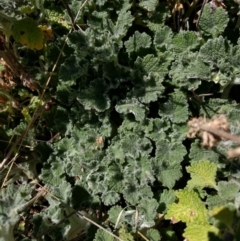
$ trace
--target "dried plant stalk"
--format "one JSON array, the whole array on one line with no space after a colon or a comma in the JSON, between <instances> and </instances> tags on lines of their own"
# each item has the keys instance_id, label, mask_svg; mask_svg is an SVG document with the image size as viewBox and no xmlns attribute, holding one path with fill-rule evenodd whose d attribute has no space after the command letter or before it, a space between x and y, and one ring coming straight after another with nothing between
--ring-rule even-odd
<instances>
[{"instance_id":1,"label":"dried plant stalk","mask_svg":"<svg viewBox=\"0 0 240 241\"><path fill-rule=\"evenodd\" d=\"M225 139L229 139L229 124L227 119L225 115L221 115L217 117L213 117L212 119L208 120L202 117L196 118L194 118L188 122L188 126L190 127L188 134L189 139L190 138L199 137L202 139L202 145L205 146L212 148L211 147L215 146L218 141Z\"/></svg>"},{"instance_id":2,"label":"dried plant stalk","mask_svg":"<svg viewBox=\"0 0 240 241\"><path fill-rule=\"evenodd\" d=\"M219 141L224 140L231 140L240 144L240 136L232 135L229 130L229 124L227 119L225 115L221 115L217 116L214 116L212 119L208 120L202 117L196 118L194 118L187 123L190 128L187 136L190 138L200 137L202 140L202 145L211 148L216 145ZM228 151L228 157L230 158L234 158L238 156L240 156L240 146L239 148L233 149Z\"/></svg>"}]
</instances>

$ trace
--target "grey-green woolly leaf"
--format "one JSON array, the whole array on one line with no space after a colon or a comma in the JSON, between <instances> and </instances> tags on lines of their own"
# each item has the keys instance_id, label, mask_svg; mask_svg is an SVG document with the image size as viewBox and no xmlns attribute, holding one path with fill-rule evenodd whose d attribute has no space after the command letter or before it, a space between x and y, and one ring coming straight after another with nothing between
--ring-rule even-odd
<instances>
[{"instance_id":1,"label":"grey-green woolly leaf","mask_svg":"<svg viewBox=\"0 0 240 241\"><path fill-rule=\"evenodd\" d=\"M124 213L122 207L121 207L117 205L113 206L108 212L108 219L114 227L117 223L117 228L121 227L121 226L124 221Z\"/></svg>"},{"instance_id":2,"label":"grey-green woolly leaf","mask_svg":"<svg viewBox=\"0 0 240 241\"><path fill-rule=\"evenodd\" d=\"M168 165L177 164L181 163L183 161L183 157L187 154L186 147L183 145L181 140L177 141L175 141L171 143L165 139L161 139L156 142L156 154L155 154L159 164L161 164L164 166Z\"/></svg>"},{"instance_id":3,"label":"grey-green woolly leaf","mask_svg":"<svg viewBox=\"0 0 240 241\"><path fill-rule=\"evenodd\" d=\"M104 4L108 1L106 0L97 0L95 1L96 5L103 6L104 6Z\"/></svg>"},{"instance_id":4,"label":"grey-green woolly leaf","mask_svg":"<svg viewBox=\"0 0 240 241\"><path fill-rule=\"evenodd\" d=\"M149 157L147 156L143 157L142 157L139 162L137 162L139 169L139 173L138 177L140 181L140 184L144 184L147 183L149 184L154 182L155 180L149 159Z\"/></svg>"},{"instance_id":5,"label":"grey-green woolly leaf","mask_svg":"<svg viewBox=\"0 0 240 241\"><path fill-rule=\"evenodd\" d=\"M157 101L159 97L163 94L165 88L164 87L162 84L163 80L157 73L151 73L151 72L147 75L149 76L143 76L143 81L141 85L135 87L134 90L134 94L139 97L139 100L143 103L148 103L152 102Z\"/></svg>"},{"instance_id":6,"label":"grey-green woolly leaf","mask_svg":"<svg viewBox=\"0 0 240 241\"><path fill-rule=\"evenodd\" d=\"M140 229L149 228L155 225L155 224L154 220L157 214L157 209L159 205L157 201L155 199L151 199L145 198L144 199L140 201L140 203L137 208L139 213L138 214L138 226Z\"/></svg>"},{"instance_id":7,"label":"grey-green woolly leaf","mask_svg":"<svg viewBox=\"0 0 240 241\"><path fill-rule=\"evenodd\" d=\"M158 241L162 240L159 232L155 229L149 229L148 231L147 229L146 238L150 241Z\"/></svg>"},{"instance_id":8,"label":"grey-green woolly leaf","mask_svg":"<svg viewBox=\"0 0 240 241\"><path fill-rule=\"evenodd\" d=\"M152 124L152 120L146 119L140 122L137 121L133 118L125 118L122 123L118 130L118 133L125 133L127 131L134 133L138 133L139 137L140 136L144 133L147 133L152 132L152 128L153 128Z\"/></svg>"},{"instance_id":9,"label":"grey-green woolly leaf","mask_svg":"<svg viewBox=\"0 0 240 241\"><path fill-rule=\"evenodd\" d=\"M108 87L104 80L99 78L92 81L91 82L89 88L80 91L78 96L77 98L80 103L84 106L86 110L94 109L99 112L105 111L106 110L110 107L110 103L109 99L107 95Z\"/></svg>"},{"instance_id":10,"label":"grey-green woolly leaf","mask_svg":"<svg viewBox=\"0 0 240 241\"><path fill-rule=\"evenodd\" d=\"M169 133L169 137L171 141L171 143L178 142L178 143L186 139L187 134L189 130L189 128L186 124L182 123L183 124L173 124L172 127L172 131L173 132Z\"/></svg>"},{"instance_id":11,"label":"grey-green woolly leaf","mask_svg":"<svg viewBox=\"0 0 240 241\"><path fill-rule=\"evenodd\" d=\"M158 4L158 0L140 0L139 6L142 7L148 11L154 11Z\"/></svg>"},{"instance_id":12,"label":"grey-green woolly leaf","mask_svg":"<svg viewBox=\"0 0 240 241\"><path fill-rule=\"evenodd\" d=\"M81 66L79 64L80 60L74 55L71 56L65 60L65 62L60 66L59 75L59 79L64 82L64 85L71 86L73 86L75 83L76 85L76 79L85 73L85 70L82 70Z\"/></svg>"},{"instance_id":13,"label":"grey-green woolly leaf","mask_svg":"<svg viewBox=\"0 0 240 241\"><path fill-rule=\"evenodd\" d=\"M224 200L226 200L230 201L234 199L235 195L239 192L240 188L240 185L237 183L233 181L225 182L227 181L222 181L218 182L218 193L220 197Z\"/></svg>"},{"instance_id":14,"label":"grey-green woolly leaf","mask_svg":"<svg viewBox=\"0 0 240 241\"><path fill-rule=\"evenodd\" d=\"M151 12L148 12L148 16L147 20L143 20L152 32L156 32L159 28L165 26L165 23L168 18L171 17L171 13L169 9L168 4L165 2L159 2L158 6L157 6L155 11Z\"/></svg>"},{"instance_id":15,"label":"grey-green woolly leaf","mask_svg":"<svg viewBox=\"0 0 240 241\"><path fill-rule=\"evenodd\" d=\"M32 187L28 184L23 183L22 185L16 186L13 184L8 184L4 189L3 187L0 193L0 226L2 226L6 225L5 228L9 227L10 228L11 224L15 225L19 218L18 212L21 212L24 207L24 206L31 198Z\"/></svg>"},{"instance_id":16,"label":"grey-green woolly leaf","mask_svg":"<svg viewBox=\"0 0 240 241\"><path fill-rule=\"evenodd\" d=\"M65 203L69 203L71 195L71 185L67 182L63 180L62 181L58 187L51 188L52 192L51 193L55 195L57 197L63 202Z\"/></svg>"},{"instance_id":17,"label":"grey-green woolly leaf","mask_svg":"<svg viewBox=\"0 0 240 241\"><path fill-rule=\"evenodd\" d=\"M133 36L128 39L124 44L128 53L129 54L133 52L137 52L140 48L149 48L151 45L152 44L151 37L145 33L141 33L137 31L136 31Z\"/></svg>"},{"instance_id":18,"label":"grey-green woolly leaf","mask_svg":"<svg viewBox=\"0 0 240 241\"><path fill-rule=\"evenodd\" d=\"M168 71L168 67L171 60L166 52L156 57L151 54L147 55L143 58L138 57L134 64L134 68L135 70L133 74L133 78L132 82L134 83L134 96L137 96L141 102L146 103L154 102L162 95L165 88L162 84L164 78Z\"/></svg>"},{"instance_id":19,"label":"grey-green woolly leaf","mask_svg":"<svg viewBox=\"0 0 240 241\"><path fill-rule=\"evenodd\" d=\"M107 177L106 184L109 188L110 189L116 192L121 193L122 191L122 182L124 179L123 167L122 166L118 161L112 161L110 156L108 156L109 161L107 162L106 160L106 163L108 163L110 162L110 164L108 164L108 166L106 174Z\"/></svg>"},{"instance_id":20,"label":"grey-green woolly leaf","mask_svg":"<svg viewBox=\"0 0 240 241\"><path fill-rule=\"evenodd\" d=\"M137 135L133 133L130 134L125 136L121 139L121 143L120 147L121 147L125 155L125 157L129 157L135 159L141 156L149 156L149 155L152 150L152 146L150 140L144 137L145 138L140 137Z\"/></svg>"},{"instance_id":21,"label":"grey-green woolly leaf","mask_svg":"<svg viewBox=\"0 0 240 241\"><path fill-rule=\"evenodd\" d=\"M228 18L228 14L226 10L220 7L217 7L217 8L213 10L210 6L209 4L206 4L201 15L199 22L199 27L205 34L212 35L213 38L217 37L221 34L222 34L225 29L227 25L229 20Z\"/></svg>"},{"instance_id":22,"label":"grey-green woolly leaf","mask_svg":"<svg viewBox=\"0 0 240 241\"><path fill-rule=\"evenodd\" d=\"M83 57L87 55L89 50L88 41L88 39L85 33L83 32L79 30L80 31L75 31L71 32L68 36L69 45L78 53L78 57ZM76 63L76 60L78 60L78 58L76 58L75 62L73 58L72 62L73 60L73 63ZM77 73L77 70L74 71ZM70 64L69 67L71 66ZM78 67L80 67L79 65ZM62 70L64 70L63 68ZM66 65L66 62L65 63Z\"/></svg>"},{"instance_id":23,"label":"grey-green woolly leaf","mask_svg":"<svg viewBox=\"0 0 240 241\"><path fill-rule=\"evenodd\" d=\"M113 138L112 143L107 150L107 153L109 157L114 156L114 160L116 160L121 163L123 163L125 160L125 155L124 151L121 147L121 143L119 142L119 138Z\"/></svg>"},{"instance_id":24,"label":"grey-green woolly leaf","mask_svg":"<svg viewBox=\"0 0 240 241\"><path fill-rule=\"evenodd\" d=\"M128 115L126 114L132 113L137 121L141 121L144 120L145 116L145 114L147 107L140 103L137 99L133 98L129 99L128 99L120 101L118 103L115 107L116 111L123 114Z\"/></svg>"},{"instance_id":25,"label":"grey-green woolly leaf","mask_svg":"<svg viewBox=\"0 0 240 241\"><path fill-rule=\"evenodd\" d=\"M106 191L108 192L104 192L101 197L104 204L108 206L110 205L114 205L115 203L119 201L120 197L119 194L113 191Z\"/></svg>"},{"instance_id":26,"label":"grey-green woolly leaf","mask_svg":"<svg viewBox=\"0 0 240 241\"><path fill-rule=\"evenodd\" d=\"M166 139L166 133L165 133L170 127L170 123L168 121L158 118L154 119L151 119L152 125L153 126L151 131L150 132L145 135L156 142L161 139L162 140Z\"/></svg>"},{"instance_id":27,"label":"grey-green woolly leaf","mask_svg":"<svg viewBox=\"0 0 240 241\"><path fill-rule=\"evenodd\" d=\"M171 59L170 57L169 59L168 53L159 54L159 55L160 56L156 57L152 54L147 54L149 55L144 56L144 58L138 57L134 63L135 67L146 75L151 72L152 73L156 74L160 79L164 77L168 72L168 67L170 63Z\"/></svg>"},{"instance_id":28,"label":"grey-green woolly leaf","mask_svg":"<svg viewBox=\"0 0 240 241\"><path fill-rule=\"evenodd\" d=\"M161 171L161 172L157 177L159 180L160 181L162 182L163 186L168 187L170 189L172 189L176 182L177 181L182 177L182 168L180 164L170 165L167 169Z\"/></svg>"},{"instance_id":29,"label":"grey-green woolly leaf","mask_svg":"<svg viewBox=\"0 0 240 241\"><path fill-rule=\"evenodd\" d=\"M211 79L215 84L219 84L221 87L220 92L223 92L226 86L232 82L232 80L229 76L228 74L224 73L223 73L220 71L216 72L218 73L213 73L211 77Z\"/></svg>"},{"instance_id":30,"label":"grey-green woolly leaf","mask_svg":"<svg viewBox=\"0 0 240 241\"><path fill-rule=\"evenodd\" d=\"M130 176L128 176L129 182L124 184L123 193L124 199L131 205L137 205L140 201L142 199L152 198L153 197L153 193L151 189L147 184L141 185L140 186L137 182L133 182L134 178ZM128 175L130 175L130 169Z\"/></svg>"},{"instance_id":31,"label":"grey-green woolly leaf","mask_svg":"<svg viewBox=\"0 0 240 241\"><path fill-rule=\"evenodd\" d=\"M240 47L239 49L240 43L239 43L235 46L230 46L230 49L227 61L226 61L229 65L229 70L231 71L235 78L233 83L239 85L240 69L239 71L240 54Z\"/></svg>"},{"instance_id":32,"label":"grey-green woolly leaf","mask_svg":"<svg viewBox=\"0 0 240 241\"><path fill-rule=\"evenodd\" d=\"M121 45L117 45L112 39L112 33L106 32L108 33L98 34L100 35L96 34L93 37L94 52L92 56L91 55L92 61L92 66L96 68L95 64L99 65L99 62L105 63L117 59L117 54Z\"/></svg>"},{"instance_id":33,"label":"grey-green woolly leaf","mask_svg":"<svg viewBox=\"0 0 240 241\"><path fill-rule=\"evenodd\" d=\"M191 144L191 147L189 156L192 161L208 160L214 162L214 163L218 163L219 161L219 157L218 153L217 153L210 149L204 148L201 145L199 140L195 140L194 143Z\"/></svg>"},{"instance_id":34,"label":"grey-green woolly leaf","mask_svg":"<svg viewBox=\"0 0 240 241\"><path fill-rule=\"evenodd\" d=\"M120 82L127 81L131 76L131 71L129 68L122 66L118 63L114 61L111 62L106 62L108 63L104 64L103 68L104 74L103 72L103 77L107 78L110 81L109 86L112 89L116 89L122 83Z\"/></svg>"},{"instance_id":35,"label":"grey-green woolly leaf","mask_svg":"<svg viewBox=\"0 0 240 241\"><path fill-rule=\"evenodd\" d=\"M190 90L193 89L197 89L197 87L201 84L202 80L208 80L211 78L211 74L209 66L206 65L202 60L198 59L192 59L191 63L185 64L184 61L180 58L179 57L172 65L169 74L171 78L171 84L172 84L177 87L185 87Z\"/></svg>"},{"instance_id":36,"label":"grey-green woolly leaf","mask_svg":"<svg viewBox=\"0 0 240 241\"><path fill-rule=\"evenodd\" d=\"M158 49L159 48L165 47L167 49L172 43L173 33L169 27L167 26L165 26L159 29L155 32L154 41L154 47L155 45Z\"/></svg>"},{"instance_id":37,"label":"grey-green woolly leaf","mask_svg":"<svg viewBox=\"0 0 240 241\"><path fill-rule=\"evenodd\" d=\"M188 105L186 95L182 92L178 90L177 90L172 94L170 95L169 99L166 103L162 104L160 104L159 113L160 116L169 118L173 123L182 123L187 121L188 117Z\"/></svg>"},{"instance_id":38,"label":"grey-green woolly leaf","mask_svg":"<svg viewBox=\"0 0 240 241\"><path fill-rule=\"evenodd\" d=\"M162 213L166 213L168 205L174 203L174 202L176 199L176 197L174 191L170 189L171 190L164 189L160 194L160 196L158 200L159 204L158 212L159 210Z\"/></svg>"},{"instance_id":39,"label":"grey-green woolly leaf","mask_svg":"<svg viewBox=\"0 0 240 241\"><path fill-rule=\"evenodd\" d=\"M172 41L172 45L171 47L177 52L181 53L184 51L193 49L197 47L199 43L198 38L198 37L196 34L196 32L187 31L183 31L175 35L175 36Z\"/></svg>"},{"instance_id":40,"label":"grey-green woolly leaf","mask_svg":"<svg viewBox=\"0 0 240 241\"><path fill-rule=\"evenodd\" d=\"M127 32L129 27L132 25L132 21L134 20L133 16L132 16L130 11L126 11L126 7L125 9L122 9L118 15L118 18L114 28L114 36L117 38L121 38L125 36ZM131 7L131 3L130 5L129 3L127 8Z\"/></svg>"},{"instance_id":41,"label":"grey-green woolly leaf","mask_svg":"<svg viewBox=\"0 0 240 241\"><path fill-rule=\"evenodd\" d=\"M214 39L210 39L203 45L201 47L199 51L198 57L204 62L212 66L216 65L218 62L224 60L227 56L226 52L226 48L228 47L227 43L222 36L219 37Z\"/></svg>"},{"instance_id":42,"label":"grey-green woolly leaf","mask_svg":"<svg viewBox=\"0 0 240 241\"><path fill-rule=\"evenodd\" d=\"M107 20L108 18L108 13L106 12L95 11L93 12L92 13L90 18L89 18L87 23L90 28L95 29L99 31L104 30L105 25L104 27L103 21Z\"/></svg>"},{"instance_id":43,"label":"grey-green woolly leaf","mask_svg":"<svg viewBox=\"0 0 240 241\"><path fill-rule=\"evenodd\" d=\"M114 241L115 239L114 237L105 231L101 229L98 229L95 235L94 241Z\"/></svg>"},{"instance_id":44,"label":"grey-green woolly leaf","mask_svg":"<svg viewBox=\"0 0 240 241\"><path fill-rule=\"evenodd\" d=\"M213 208L218 206L222 206L226 204L227 204L228 201L227 200L223 200L219 195L212 195L214 196L209 195L207 196L206 205L207 205L209 210L213 209Z\"/></svg>"}]
</instances>

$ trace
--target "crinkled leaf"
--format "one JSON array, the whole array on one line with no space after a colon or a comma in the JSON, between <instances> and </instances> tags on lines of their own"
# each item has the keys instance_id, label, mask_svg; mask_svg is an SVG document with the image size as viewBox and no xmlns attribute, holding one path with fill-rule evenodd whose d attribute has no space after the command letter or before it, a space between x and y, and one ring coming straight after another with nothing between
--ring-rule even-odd
<instances>
[{"instance_id":1,"label":"crinkled leaf","mask_svg":"<svg viewBox=\"0 0 240 241\"><path fill-rule=\"evenodd\" d=\"M202 160L204 161L195 162L191 163L191 166L186 167L188 174L189 172L191 176L191 180L189 180L187 186L189 189L193 189L196 187L204 188L207 187L211 187L216 189L216 184L215 180L216 176L217 168L216 164L209 161L206 161Z\"/></svg>"},{"instance_id":2,"label":"crinkled leaf","mask_svg":"<svg viewBox=\"0 0 240 241\"><path fill-rule=\"evenodd\" d=\"M157 57L156 58L153 54L149 54L141 58L139 56L135 62L135 67L146 75L147 75L150 73L156 74L160 79L164 77L168 72L168 67L170 63L171 59L167 54L162 54Z\"/></svg>"},{"instance_id":3,"label":"crinkled leaf","mask_svg":"<svg viewBox=\"0 0 240 241\"><path fill-rule=\"evenodd\" d=\"M130 98L132 99L127 99L119 102L115 107L117 112L127 114L132 113L137 121L142 121L145 117L146 107L142 104L136 99L134 98Z\"/></svg>"},{"instance_id":4,"label":"crinkled leaf","mask_svg":"<svg viewBox=\"0 0 240 241\"><path fill-rule=\"evenodd\" d=\"M188 226L187 227L184 231L183 237L184 236L187 240L196 241L209 241L209 237L210 233L216 236L220 235L219 234L219 230L215 227L211 225L207 224L192 224Z\"/></svg>"},{"instance_id":5,"label":"crinkled leaf","mask_svg":"<svg viewBox=\"0 0 240 241\"><path fill-rule=\"evenodd\" d=\"M107 95L108 87L104 80L102 79L96 79L92 81L91 82L89 88L88 88L84 90L80 90L79 94L77 98L81 104L85 107L86 110L94 109L99 112L102 112L106 110L110 107L110 101Z\"/></svg>"},{"instance_id":6,"label":"crinkled leaf","mask_svg":"<svg viewBox=\"0 0 240 241\"><path fill-rule=\"evenodd\" d=\"M219 195L208 195L207 198L206 203L208 207L209 211L210 210L217 206L217 207L225 205L227 202L227 201L222 199Z\"/></svg>"},{"instance_id":7,"label":"crinkled leaf","mask_svg":"<svg viewBox=\"0 0 240 241\"><path fill-rule=\"evenodd\" d=\"M146 198L142 200L141 201L137 208L139 213L138 214L138 225L140 229L153 227L155 223L154 221L154 217L155 218L157 214L158 202L154 199L150 199Z\"/></svg>"},{"instance_id":8,"label":"crinkled leaf","mask_svg":"<svg viewBox=\"0 0 240 241\"><path fill-rule=\"evenodd\" d=\"M212 35L213 39L214 37L218 37L221 33L222 34L228 23L229 19L228 20L228 15L226 10L220 7L217 7L217 8L213 10L210 6L211 5L206 4L201 15L199 22L199 27L205 34L209 34Z\"/></svg>"},{"instance_id":9,"label":"crinkled leaf","mask_svg":"<svg viewBox=\"0 0 240 241\"><path fill-rule=\"evenodd\" d=\"M171 45L172 43L173 33L169 27L167 26L165 26L159 29L155 32L154 41L154 46L158 48L162 48L164 45L167 50L167 47Z\"/></svg>"},{"instance_id":10,"label":"crinkled leaf","mask_svg":"<svg viewBox=\"0 0 240 241\"><path fill-rule=\"evenodd\" d=\"M141 33L137 31L136 31L133 36L128 39L124 44L128 53L129 54L133 52L137 52L140 48L149 48L151 45L152 44L151 37L145 33Z\"/></svg>"},{"instance_id":11,"label":"crinkled leaf","mask_svg":"<svg viewBox=\"0 0 240 241\"><path fill-rule=\"evenodd\" d=\"M164 211L164 214L167 210L168 205L172 204L176 199L176 197L173 190L169 189L171 190L164 189L163 192L162 192L159 194L160 196L158 201L160 205L159 206L158 211L162 212L163 213Z\"/></svg>"},{"instance_id":12,"label":"crinkled leaf","mask_svg":"<svg viewBox=\"0 0 240 241\"><path fill-rule=\"evenodd\" d=\"M23 206L30 200L31 196L32 189L30 185L28 184L23 184L19 186L12 185L14 184L8 184L4 189L3 187L0 193L0 224L3 225L10 223L15 224L15 223L19 218L18 212L22 211Z\"/></svg>"},{"instance_id":13,"label":"crinkled leaf","mask_svg":"<svg viewBox=\"0 0 240 241\"><path fill-rule=\"evenodd\" d=\"M196 48L198 45L199 44L198 37L195 32L187 31L182 31L179 33L173 38L172 43L172 48L177 52L181 52L192 49Z\"/></svg>"},{"instance_id":14,"label":"crinkled leaf","mask_svg":"<svg viewBox=\"0 0 240 241\"><path fill-rule=\"evenodd\" d=\"M207 217L207 210L204 203L203 203L196 192L185 189L176 192L176 195L178 199L178 203L169 204L167 213L165 217L167 219L171 219L173 223L174 222L178 222L181 221L186 223L189 227L195 224L207 225L208 224Z\"/></svg>"},{"instance_id":15,"label":"crinkled leaf","mask_svg":"<svg viewBox=\"0 0 240 241\"><path fill-rule=\"evenodd\" d=\"M76 56L73 55L71 56L65 60L65 62L60 66L59 73L59 79L64 82L62 84L69 85L67 86L72 86L76 85L76 79L85 74L86 73L86 69L81 68L80 61Z\"/></svg>"},{"instance_id":16,"label":"crinkled leaf","mask_svg":"<svg viewBox=\"0 0 240 241\"><path fill-rule=\"evenodd\" d=\"M169 74L171 78L171 83L175 85L177 87L187 87L187 89L197 89L197 87L201 84L202 80L208 80L211 76L210 68L201 60L193 57L192 61L189 62L191 63L186 64L181 58L177 59L172 65Z\"/></svg>"},{"instance_id":17,"label":"crinkled leaf","mask_svg":"<svg viewBox=\"0 0 240 241\"><path fill-rule=\"evenodd\" d=\"M124 221L124 212L122 212L123 208L117 205L114 205L108 212L108 219L114 227L116 224L117 226L116 228L120 227Z\"/></svg>"},{"instance_id":18,"label":"crinkled leaf","mask_svg":"<svg viewBox=\"0 0 240 241\"><path fill-rule=\"evenodd\" d=\"M239 192L240 188L240 185L233 181L228 181L230 182L225 181L222 181L218 182L218 193L220 197L224 200L228 200L230 201L234 199L235 195Z\"/></svg>"},{"instance_id":19,"label":"crinkled leaf","mask_svg":"<svg viewBox=\"0 0 240 241\"><path fill-rule=\"evenodd\" d=\"M142 7L148 11L154 11L156 7L158 4L158 0L140 0L139 6Z\"/></svg>"},{"instance_id":20,"label":"crinkled leaf","mask_svg":"<svg viewBox=\"0 0 240 241\"><path fill-rule=\"evenodd\" d=\"M157 230L153 229L149 229L146 234L146 238L150 241L158 241L162 240L160 234Z\"/></svg>"},{"instance_id":21,"label":"crinkled leaf","mask_svg":"<svg viewBox=\"0 0 240 241\"><path fill-rule=\"evenodd\" d=\"M153 73L149 72L148 76L143 76L143 82L134 88L134 94L136 94L139 98L140 101L144 103L148 103L156 101L163 94L164 90L164 86L162 85L163 79L157 73Z\"/></svg>"},{"instance_id":22,"label":"crinkled leaf","mask_svg":"<svg viewBox=\"0 0 240 241\"><path fill-rule=\"evenodd\" d=\"M176 142L177 143L170 143L166 141L162 140L159 140L156 144L157 149L156 150L156 157L153 159L152 164L152 169L154 173L157 177L163 184L165 186L169 188L172 188L175 184L176 181L179 180L182 175L182 171L181 170L182 168L180 164L187 152L185 147L180 143Z\"/></svg>"},{"instance_id":23,"label":"crinkled leaf","mask_svg":"<svg viewBox=\"0 0 240 241\"><path fill-rule=\"evenodd\" d=\"M105 231L101 229L98 229L95 235L94 241L114 241L115 239L114 237Z\"/></svg>"},{"instance_id":24,"label":"crinkled leaf","mask_svg":"<svg viewBox=\"0 0 240 241\"><path fill-rule=\"evenodd\" d=\"M121 145L120 145L125 155L125 157L130 157L134 159L135 159L141 156L148 156L152 149L152 146L150 141L146 138L141 138L135 134L132 133L122 138L121 142L120 140Z\"/></svg>"},{"instance_id":25,"label":"crinkled leaf","mask_svg":"<svg viewBox=\"0 0 240 241\"><path fill-rule=\"evenodd\" d=\"M126 11L131 7L131 4L127 3L127 1L126 0L126 4L125 8L122 8L118 15L118 18L116 23L114 27L114 36L118 38L121 38L126 35L127 32L129 27L132 25L132 21L134 20L133 16L132 16L130 11Z\"/></svg>"},{"instance_id":26,"label":"crinkled leaf","mask_svg":"<svg viewBox=\"0 0 240 241\"><path fill-rule=\"evenodd\" d=\"M159 115L165 117L169 118L172 122L177 123L182 123L187 121L188 117L188 106L186 96L183 92L177 90L172 94L170 95L169 100L165 103L160 105Z\"/></svg>"},{"instance_id":27,"label":"crinkled leaf","mask_svg":"<svg viewBox=\"0 0 240 241\"><path fill-rule=\"evenodd\" d=\"M160 163L164 166L170 165L177 164L181 163L183 161L183 157L187 154L186 147L181 143L181 139L178 143L178 141L171 143L166 140L162 139L163 140L158 140L156 143L156 155L155 153L156 158L158 161L158 163Z\"/></svg>"},{"instance_id":28,"label":"crinkled leaf","mask_svg":"<svg viewBox=\"0 0 240 241\"><path fill-rule=\"evenodd\" d=\"M220 37L213 39L209 39L205 44L201 46L198 56L202 61L212 66L216 65L218 62L219 61L223 61L227 56L226 52L227 44L223 37L221 35Z\"/></svg>"},{"instance_id":29,"label":"crinkled leaf","mask_svg":"<svg viewBox=\"0 0 240 241\"><path fill-rule=\"evenodd\" d=\"M152 198L153 197L153 193L149 185L139 185L139 184L135 182L133 183L134 178L131 176L129 176L130 174L130 172L128 174L129 177L129 182L125 184L124 183L123 194L125 200L132 205L137 205L140 201L142 199ZM131 181L132 181L132 183L128 183ZM130 171L132 170L128 170Z\"/></svg>"},{"instance_id":30,"label":"crinkled leaf","mask_svg":"<svg viewBox=\"0 0 240 241\"><path fill-rule=\"evenodd\" d=\"M176 181L180 179L182 176L182 168L180 164L174 164L176 165L167 166L169 167L164 170L163 170L157 175L158 179L162 182L163 186L168 187L170 190L175 185Z\"/></svg>"},{"instance_id":31,"label":"crinkled leaf","mask_svg":"<svg viewBox=\"0 0 240 241\"><path fill-rule=\"evenodd\" d=\"M147 20L144 21L150 29L151 30L154 32L158 30L161 27L163 27L167 19L171 16L170 13L169 9L168 4L164 2L160 2L156 8L155 11L151 12L148 12L149 16L148 16Z\"/></svg>"},{"instance_id":32,"label":"crinkled leaf","mask_svg":"<svg viewBox=\"0 0 240 241\"><path fill-rule=\"evenodd\" d=\"M110 205L114 205L115 203L119 201L120 197L119 194L113 191L107 191L109 192L104 192L101 197L104 204L108 206Z\"/></svg>"},{"instance_id":33,"label":"crinkled leaf","mask_svg":"<svg viewBox=\"0 0 240 241\"><path fill-rule=\"evenodd\" d=\"M217 153L210 149L204 148L201 145L199 140L194 140L196 141L192 143L191 146L189 157L190 157L192 161L195 161L208 160L218 164L219 156Z\"/></svg>"},{"instance_id":34,"label":"crinkled leaf","mask_svg":"<svg viewBox=\"0 0 240 241\"><path fill-rule=\"evenodd\" d=\"M39 50L43 48L44 44L44 37L43 33L39 27L38 28L37 22L36 22L31 18L23 18L25 19L18 20L14 22L12 30L12 34L15 40L26 46L30 49L35 49Z\"/></svg>"}]
</instances>

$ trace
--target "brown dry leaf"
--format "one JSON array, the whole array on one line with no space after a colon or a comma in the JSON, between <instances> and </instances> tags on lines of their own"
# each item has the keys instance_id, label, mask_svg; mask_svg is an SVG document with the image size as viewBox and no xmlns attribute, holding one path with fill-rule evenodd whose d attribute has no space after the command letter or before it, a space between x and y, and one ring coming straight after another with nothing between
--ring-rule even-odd
<instances>
[{"instance_id":1,"label":"brown dry leaf","mask_svg":"<svg viewBox=\"0 0 240 241\"><path fill-rule=\"evenodd\" d=\"M227 119L225 115L220 115L218 116L214 116L212 119L208 120L202 117L196 118L194 118L188 122L188 126L190 127L189 131L187 135L189 138L200 137L202 140L202 145L211 148L216 145L216 143L223 139L224 138L220 135L220 131L229 132L229 124ZM219 135L215 134L215 133L219 132Z\"/></svg>"},{"instance_id":2,"label":"brown dry leaf","mask_svg":"<svg viewBox=\"0 0 240 241\"><path fill-rule=\"evenodd\" d=\"M227 152L228 156L228 158L232 159L233 158L239 157L240 155L240 147L234 149L232 149Z\"/></svg>"}]
</instances>

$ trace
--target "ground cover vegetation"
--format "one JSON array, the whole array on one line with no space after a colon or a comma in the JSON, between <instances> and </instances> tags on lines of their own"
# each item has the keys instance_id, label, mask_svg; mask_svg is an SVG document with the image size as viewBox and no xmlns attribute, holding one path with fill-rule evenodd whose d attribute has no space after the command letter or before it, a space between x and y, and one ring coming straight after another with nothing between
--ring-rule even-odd
<instances>
[{"instance_id":1,"label":"ground cover vegetation","mask_svg":"<svg viewBox=\"0 0 240 241\"><path fill-rule=\"evenodd\" d=\"M0 153L1 158L0 169L0 240L8 241L17 240L75 240L174 241L183 240L188 241L239 240L240 234L240 167L239 156L240 114L239 103L240 65L239 14L240 0L223 1L177 0L26 0L14 1L2 0L0 4Z\"/></svg>"}]
</instances>

